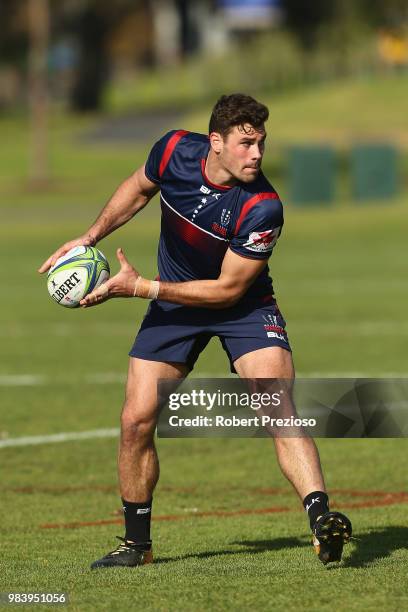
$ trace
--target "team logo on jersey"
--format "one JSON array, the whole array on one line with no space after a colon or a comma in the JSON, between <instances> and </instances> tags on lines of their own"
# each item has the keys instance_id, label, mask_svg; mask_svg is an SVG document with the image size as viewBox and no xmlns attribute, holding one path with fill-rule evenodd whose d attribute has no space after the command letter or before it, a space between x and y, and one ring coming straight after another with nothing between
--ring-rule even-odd
<instances>
[{"instance_id":1,"label":"team logo on jersey","mask_svg":"<svg viewBox=\"0 0 408 612\"><path fill-rule=\"evenodd\" d=\"M222 226L215 222L213 222L212 225L212 230L217 233L225 237L227 236L227 231L226 227L222 227Z\"/></svg>"},{"instance_id":2,"label":"team logo on jersey","mask_svg":"<svg viewBox=\"0 0 408 612\"><path fill-rule=\"evenodd\" d=\"M278 238L279 234L280 228L274 228L276 229L269 230L262 232L251 232L249 235L248 240L243 246L249 250L257 252L271 252Z\"/></svg>"},{"instance_id":3,"label":"team logo on jersey","mask_svg":"<svg viewBox=\"0 0 408 612\"><path fill-rule=\"evenodd\" d=\"M223 209L221 215L221 224L222 226L226 226L229 224L231 217L231 211L227 210L228 209Z\"/></svg>"}]
</instances>

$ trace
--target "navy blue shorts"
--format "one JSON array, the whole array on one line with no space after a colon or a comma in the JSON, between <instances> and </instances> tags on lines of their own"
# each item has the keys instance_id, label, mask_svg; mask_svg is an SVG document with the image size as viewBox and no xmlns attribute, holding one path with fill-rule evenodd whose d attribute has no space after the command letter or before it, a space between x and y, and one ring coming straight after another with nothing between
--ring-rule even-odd
<instances>
[{"instance_id":1,"label":"navy blue shorts","mask_svg":"<svg viewBox=\"0 0 408 612\"><path fill-rule=\"evenodd\" d=\"M218 336L230 362L231 372L235 373L233 362L244 354L262 348L278 346L291 351L285 328L286 324L275 301L264 304L257 302L256 304L240 303L230 308L217 310L182 306L163 301L154 300L150 304L129 355L147 360L188 364L191 371L198 357L213 336Z\"/></svg>"}]
</instances>

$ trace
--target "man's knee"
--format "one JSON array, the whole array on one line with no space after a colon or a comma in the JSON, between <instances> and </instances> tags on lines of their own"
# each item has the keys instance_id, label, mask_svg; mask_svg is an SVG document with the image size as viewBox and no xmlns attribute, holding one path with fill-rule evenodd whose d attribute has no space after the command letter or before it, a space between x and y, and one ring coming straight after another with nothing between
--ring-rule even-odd
<instances>
[{"instance_id":1,"label":"man's knee","mask_svg":"<svg viewBox=\"0 0 408 612\"><path fill-rule=\"evenodd\" d=\"M153 443L156 421L155 417L151 415L141 414L133 410L125 404L121 417L121 443L130 444L140 446L148 446Z\"/></svg>"}]
</instances>

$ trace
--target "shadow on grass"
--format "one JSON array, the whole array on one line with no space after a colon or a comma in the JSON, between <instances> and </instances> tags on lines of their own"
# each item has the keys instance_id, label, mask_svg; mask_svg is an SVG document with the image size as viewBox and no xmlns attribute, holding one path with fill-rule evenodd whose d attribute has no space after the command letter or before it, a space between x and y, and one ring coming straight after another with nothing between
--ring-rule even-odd
<instances>
[{"instance_id":1,"label":"shadow on grass","mask_svg":"<svg viewBox=\"0 0 408 612\"><path fill-rule=\"evenodd\" d=\"M327 566L327 570L338 570L344 568L365 568L376 562L388 557L395 551L401 549L408 549L408 527L391 526L381 529L372 531L358 536L353 541L354 547L351 554L347 557L347 547L345 548L346 556L341 564L331 564ZM310 547L311 543L307 540L293 537L284 537L267 540L252 540L235 541L230 544L245 547L240 549L227 549L186 554L175 557L156 558L155 563L165 563L178 561L186 559L207 559L227 555L255 554L270 551L277 551L294 548Z\"/></svg>"},{"instance_id":2,"label":"shadow on grass","mask_svg":"<svg viewBox=\"0 0 408 612\"><path fill-rule=\"evenodd\" d=\"M251 554L262 553L268 551L276 551L291 548L309 546L311 545L297 538L288 537L286 538L277 538L272 540L240 541L233 542L230 544L247 547L244 549L233 549L213 551L208 551L197 553L192 553L175 557L159 558L155 558L154 563L164 563L178 561L191 558L198 559L204 559L227 555Z\"/></svg>"},{"instance_id":3,"label":"shadow on grass","mask_svg":"<svg viewBox=\"0 0 408 612\"><path fill-rule=\"evenodd\" d=\"M373 530L368 533L357 535L354 541L355 547L350 556L344 558L343 567L368 567L370 564L388 557L395 551L401 549L408 549L408 527L400 526L390 526L382 529Z\"/></svg>"}]
</instances>

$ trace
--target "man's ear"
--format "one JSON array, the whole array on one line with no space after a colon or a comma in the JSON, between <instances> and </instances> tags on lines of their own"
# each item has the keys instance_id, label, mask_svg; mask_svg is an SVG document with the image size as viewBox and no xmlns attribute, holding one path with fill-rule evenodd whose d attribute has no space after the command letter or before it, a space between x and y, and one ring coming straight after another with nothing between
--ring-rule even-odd
<instances>
[{"instance_id":1,"label":"man's ear","mask_svg":"<svg viewBox=\"0 0 408 612\"><path fill-rule=\"evenodd\" d=\"M222 152L223 146L223 139L221 134L217 132L212 132L209 134L209 138L211 146L214 152L218 154Z\"/></svg>"}]
</instances>

